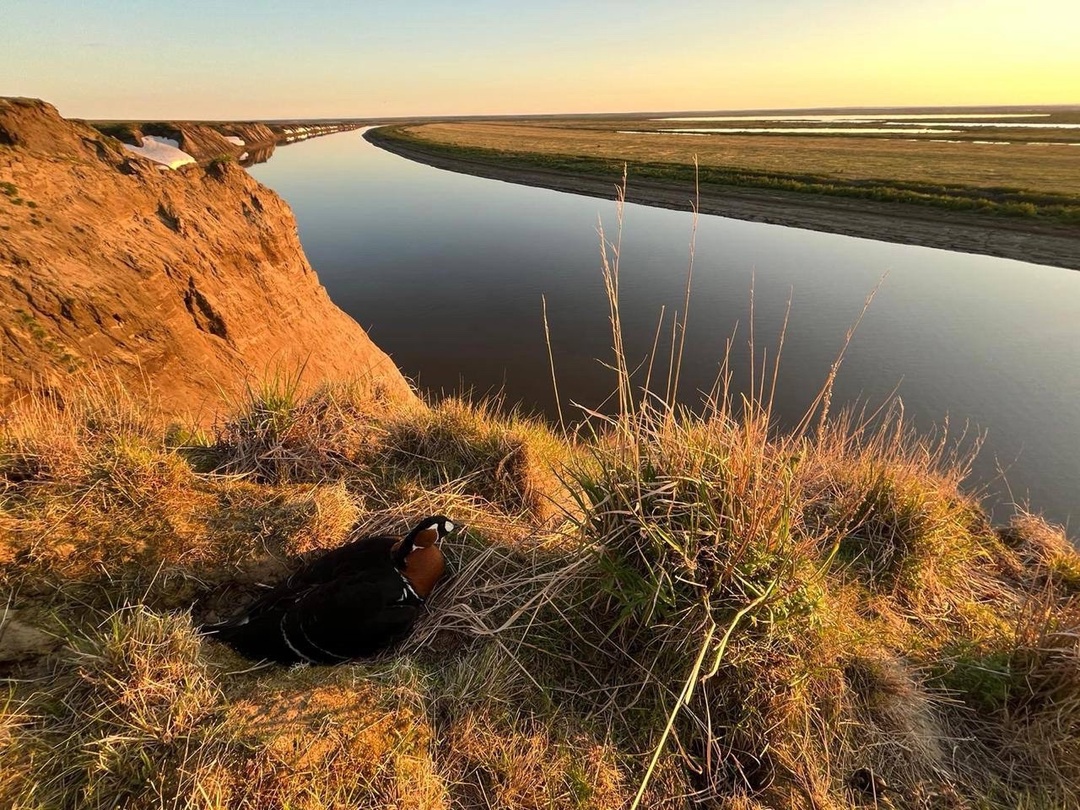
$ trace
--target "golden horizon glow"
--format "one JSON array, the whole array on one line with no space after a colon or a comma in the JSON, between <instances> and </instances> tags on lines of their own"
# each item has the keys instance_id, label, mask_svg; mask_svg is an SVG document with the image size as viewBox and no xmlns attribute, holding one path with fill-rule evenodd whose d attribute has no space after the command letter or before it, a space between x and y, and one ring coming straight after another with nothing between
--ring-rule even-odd
<instances>
[{"instance_id":1,"label":"golden horizon glow","mask_svg":"<svg viewBox=\"0 0 1080 810\"><path fill-rule=\"evenodd\" d=\"M848 107L1080 105L1080 50L1074 42L1080 27L1080 4L1072 0L1035 0L1024 5L998 0L916 0L901 5L883 2L762 0L750 8L724 0L689 0L673 11L669 3L556 2L510 14L495 0L467 0L450 6L429 0L394 9L355 7L319 0L303 5L269 0L255 13L196 0L183 18L171 7L99 0L7 0L16 76L5 79L0 94L38 96L56 104L65 115L96 118L247 118L558 113Z\"/></svg>"}]
</instances>

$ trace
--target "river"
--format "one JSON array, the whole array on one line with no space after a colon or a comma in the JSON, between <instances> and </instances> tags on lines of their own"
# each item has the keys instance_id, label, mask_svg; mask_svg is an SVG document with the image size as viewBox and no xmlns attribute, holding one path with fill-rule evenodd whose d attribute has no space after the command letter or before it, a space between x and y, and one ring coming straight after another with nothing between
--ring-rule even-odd
<instances>
[{"instance_id":1,"label":"river","mask_svg":"<svg viewBox=\"0 0 1080 810\"><path fill-rule=\"evenodd\" d=\"M1002 520L1017 501L1063 524L1080 513L1080 272L1054 267L703 215L696 226L693 285L681 386L682 399L692 406L713 385L728 338L734 334L733 366L737 385L747 381L751 289L756 350L773 358L789 301L791 306L776 395L778 417L790 423L811 403L871 290L882 283L849 348L837 380L834 403L879 405L896 389L909 418L924 431L949 426L950 436L986 434L969 483ZM597 407L615 386L600 360L611 360L611 342L600 267L598 219L613 239L618 227L613 202L461 175L421 165L382 151L350 131L279 149L269 162L249 168L252 175L281 194L295 211L304 250L329 293L422 388L435 392L501 393L506 403L553 416L554 400L542 315L542 297L546 299L553 354L565 413L579 413L568 403ZM625 211L620 266L623 328L631 361L641 360L652 344L661 307L681 310L693 226L691 214L628 204Z\"/></svg>"}]
</instances>

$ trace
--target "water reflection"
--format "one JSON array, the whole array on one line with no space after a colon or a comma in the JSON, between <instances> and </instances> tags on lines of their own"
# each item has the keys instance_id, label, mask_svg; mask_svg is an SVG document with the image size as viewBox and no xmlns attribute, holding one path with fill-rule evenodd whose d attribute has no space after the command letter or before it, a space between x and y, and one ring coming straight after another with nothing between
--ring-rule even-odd
<instances>
[{"instance_id":1,"label":"water reflection","mask_svg":"<svg viewBox=\"0 0 1080 810\"><path fill-rule=\"evenodd\" d=\"M250 148L239 160L241 166L248 167L268 161L275 151L275 146L272 144L263 146Z\"/></svg>"},{"instance_id":2,"label":"water reflection","mask_svg":"<svg viewBox=\"0 0 1080 810\"><path fill-rule=\"evenodd\" d=\"M683 399L693 402L712 385L727 341L734 331L736 384L747 384L749 292L754 285L757 347L772 356L790 298L792 307L777 395L781 420L797 419L814 396L868 293L888 274L850 349L837 383L835 402L880 401L898 386L908 415L926 429L949 417L954 429L967 420L989 434L975 469L976 480L997 503L1026 498L1057 521L1078 513L1076 482L1080 477L1080 273L1019 262L704 216L697 232L695 279L683 373ZM554 408L541 316L541 297L546 295L554 355L564 399L593 407L611 393L612 381L596 358L609 359L610 347L595 228L599 216L610 234L616 230L613 203L435 170L376 149L354 132L324 137L283 151L251 172L283 195L295 209L305 250L333 299L361 323L407 374L433 390L503 391L508 401L552 413ZM622 247L623 321L631 358L642 358L651 344L661 306L669 313L680 307L692 220L686 213L628 205ZM1008 488L998 474L1008 470Z\"/></svg>"}]
</instances>

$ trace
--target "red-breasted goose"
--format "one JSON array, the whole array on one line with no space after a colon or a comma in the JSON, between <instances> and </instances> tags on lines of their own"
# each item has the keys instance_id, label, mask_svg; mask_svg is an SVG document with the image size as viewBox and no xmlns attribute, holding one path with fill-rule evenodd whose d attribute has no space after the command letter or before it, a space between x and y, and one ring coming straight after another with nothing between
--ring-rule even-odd
<instances>
[{"instance_id":1,"label":"red-breasted goose","mask_svg":"<svg viewBox=\"0 0 1080 810\"><path fill-rule=\"evenodd\" d=\"M304 566L240 614L224 622L204 627L203 632L227 643L247 658L289 664L301 662L331 664L374 654L402 639L412 629L426 599L445 572L445 562L438 542L456 527L448 518L438 514L420 521L405 537L379 535L366 537L332 550Z\"/></svg>"}]
</instances>

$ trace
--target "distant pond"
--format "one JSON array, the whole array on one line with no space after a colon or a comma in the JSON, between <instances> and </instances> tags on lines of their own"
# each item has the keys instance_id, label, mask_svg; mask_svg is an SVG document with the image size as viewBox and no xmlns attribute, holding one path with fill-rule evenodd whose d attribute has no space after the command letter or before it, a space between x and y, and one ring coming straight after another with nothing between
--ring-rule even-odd
<instances>
[{"instance_id":1,"label":"distant pond","mask_svg":"<svg viewBox=\"0 0 1080 810\"><path fill-rule=\"evenodd\" d=\"M908 417L923 429L949 422L951 433L984 431L987 436L970 482L1004 520L1012 502L1025 502L1059 523L1080 515L1080 272L1001 259L705 216L697 227L695 271L681 389L688 404L712 386L727 339L734 333L736 381L745 381L750 293L754 288L756 344L772 357L790 297L791 311L777 392L778 417L789 422L801 415L820 387L868 293L887 274L851 345L837 382L834 402L879 404L897 388ZM596 407L612 391L613 379L596 358L611 359L596 227L599 216L611 237L616 229L614 202L466 176L420 165L380 150L350 131L278 149L271 160L248 170L284 197L295 211L305 252L334 301L360 323L406 374L430 391L496 393L527 411L555 414L540 298L545 298L562 400ZM621 263L622 318L631 358L642 358L651 344L661 306L669 313L681 308L691 229L690 214L632 205L626 208Z\"/></svg>"}]
</instances>

